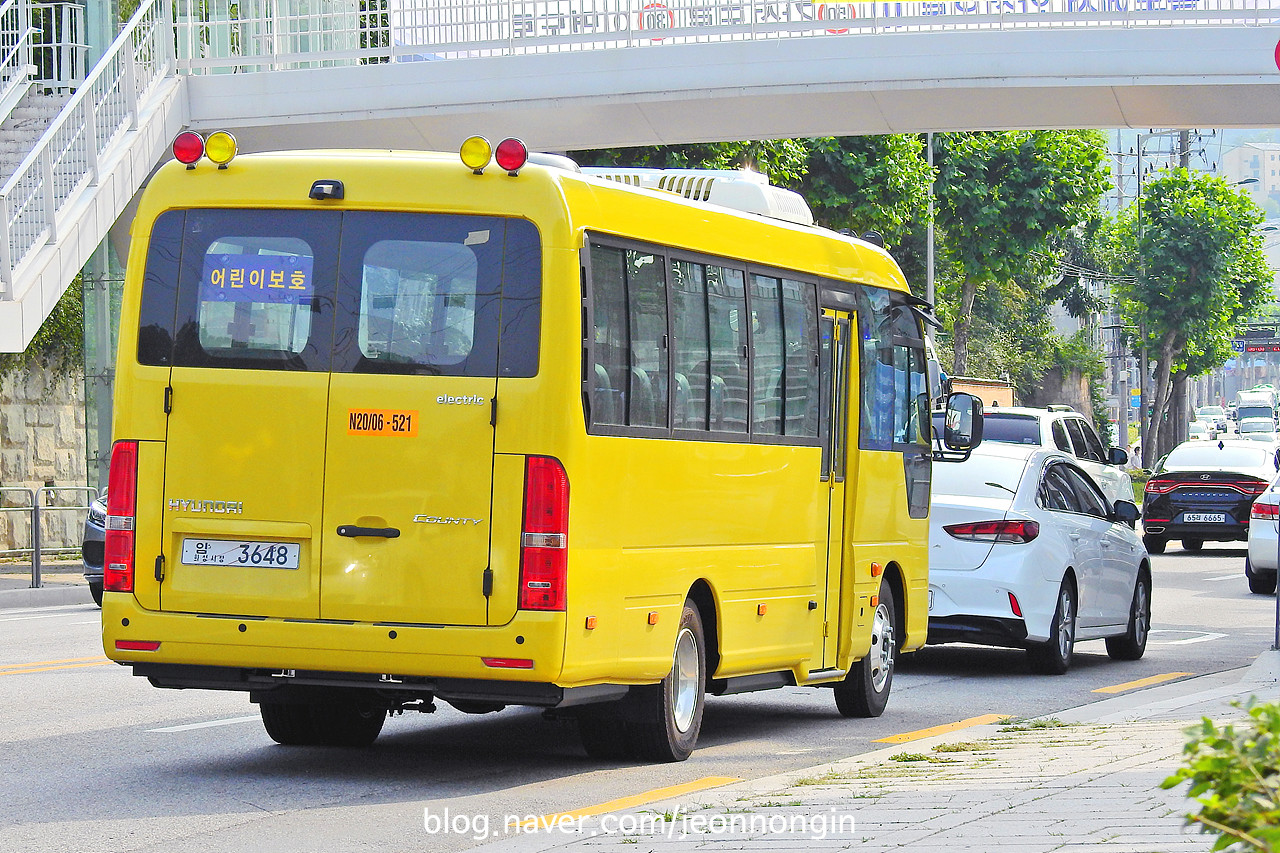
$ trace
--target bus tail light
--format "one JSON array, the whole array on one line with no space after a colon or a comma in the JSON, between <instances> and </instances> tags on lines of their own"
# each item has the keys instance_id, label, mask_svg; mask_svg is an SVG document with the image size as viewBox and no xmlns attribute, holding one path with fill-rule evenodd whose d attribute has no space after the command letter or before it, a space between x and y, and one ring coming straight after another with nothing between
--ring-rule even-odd
<instances>
[{"instance_id":1,"label":"bus tail light","mask_svg":"<svg viewBox=\"0 0 1280 853\"><path fill-rule=\"evenodd\" d=\"M104 552L104 590L120 592L134 592L135 535L134 526L136 507L138 467L138 443L134 441L118 441L113 445L109 473Z\"/></svg>"},{"instance_id":2,"label":"bus tail light","mask_svg":"<svg viewBox=\"0 0 1280 853\"><path fill-rule=\"evenodd\" d=\"M524 517L522 533L519 608L529 610L564 611L566 607L568 498L569 485L565 469L558 460L550 457L530 456L526 462Z\"/></svg>"}]
</instances>

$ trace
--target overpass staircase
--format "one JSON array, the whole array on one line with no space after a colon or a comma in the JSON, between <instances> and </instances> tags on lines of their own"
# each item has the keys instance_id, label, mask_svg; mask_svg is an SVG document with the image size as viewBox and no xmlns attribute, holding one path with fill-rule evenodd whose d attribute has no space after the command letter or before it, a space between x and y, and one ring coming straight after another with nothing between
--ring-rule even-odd
<instances>
[{"instance_id":1,"label":"overpass staircase","mask_svg":"<svg viewBox=\"0 0 1280 853\"><path fill-rule=\"evenodd\" d=\"M151 0L142 6L88 75L74 82L74 95L36 78L37 67L28 61L13 74L16 82L0 80L0 110L5 110L3 92L9 83L20 90L0 122L0 352L23 352L67 288L127 208L171 140L185 122L184 79L176 74L170 3ZM39 46L25 53L40 60Z\"/></svg>"}]
</instances>

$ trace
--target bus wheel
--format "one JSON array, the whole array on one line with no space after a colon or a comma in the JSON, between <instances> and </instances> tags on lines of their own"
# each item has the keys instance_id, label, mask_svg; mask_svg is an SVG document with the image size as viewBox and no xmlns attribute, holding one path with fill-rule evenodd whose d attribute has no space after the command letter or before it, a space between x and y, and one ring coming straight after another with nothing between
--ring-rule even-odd
<instances>
[{"instance_id":1,"label":"bus wheel","mask_svg":"<svg viewBox=\"0 0 1280 853\"><path fill-rule=\"evenodd\" d=\"M358 747L370 746L380 733L387 715L385 709L370 707L348 700L339 702L311 705L312 716L318 735L318 743L325 746Z\"/></svg>"},{"instance_id":2,"label":"bus wheel","mask_svg":"<svg viewBox=\"0 0 1280 853\"><path fill-rule=\"evenodd\" d=\"M272 739L283 745L312 745L357 747L370 745L380 733L386 717L386 710L379 708L368 708L351 701L323 703L296 703L264 702L259 705L265 729Z\"/></svg>"},{"instance_id":3,"label":"bus wheel","mask_svg":"<svg viewBox=\"0 0 1280 853\"><path fill-rule=\"evenodd\" d=\"M628 757L628 735L625 721L615 717L601 716L579 716L578 721L579 734L588 757L600 760L619 760Z\"/></svg>"},{"instance_id":4,"label":"bus wheel","mask_svg":"<svg viewBox=\"0 0 1280 853\"><path fill-rule=\"evenodd\" d=\"M843 681L835 686L834 691L837 708L843 717L879 717L886 707L891 689L896 653L896 612L891 585L882 581L872 625L872 643L867 655L853 666Z\"/></svg>"},{"instance_id":5,"label":"bus wheel","mask_svg":"<svg viewBox=\"0 0 1280 853\"><path fill-rule=\"evenodd\" d=\"M301 703L261 702L259 707L265 730L272 739L281 745L315 745L318 741L318 734L312 718L310 705Z\"/></svg>"},{"instance_id":6,"label":"bus wheel","mask_svg":"<svg viewBox=\"0 0 1280 853\"><path fill-rule=\"evenodd\" d=\"M669 762L686 760L691 753L699 735L705 702L706 668L706 650L700 613L692 602L686 600L677 632L672 669L661 683L634 688L636 718L626 723L631 755L642 760Z\"/></svg>"}]
</instances>

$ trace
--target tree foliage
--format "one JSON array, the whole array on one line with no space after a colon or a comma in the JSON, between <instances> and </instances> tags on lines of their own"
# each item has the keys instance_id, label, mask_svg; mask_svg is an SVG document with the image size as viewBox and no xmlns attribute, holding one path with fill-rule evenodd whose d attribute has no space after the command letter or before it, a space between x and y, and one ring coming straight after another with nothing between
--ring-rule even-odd
<instances>
[{"instance_id":1,"label":"tree foliage","mask_svg":"<svg viewBox=\"0 0 1280 853\"><path fill-rule=\"evenodd\" d=\"M1184 748L1185 765L1161 784L1166 790L1187 781L1191 783L1187 795L1200 803L1200 812L1186 816L1188 824L1199 824L1202 831L1217 834L1218 838L1212 849L1216 851L1232 847L1262 851L1280 850L1280 707L1274 703L1257 703L1251 697L1244 722L1219 727L1206 716L1198 727L1187 729L1189 738Z\"/></svg>"},{"instance_id":2,"label":"tree foliage","mask_svg":"<svg viewBox=\"0 0 1280 853\"><path fill-rule=\"evenodd\" d=\"M0 380L8 379L30 366L41 365L56 376L73 376L82 371L84 362L84 316L82 283L81 276L77 275L41 326L24 352L0 354Z\"/></svg>"},{"instance_id":3,"label":"tree foliage","mask_svg":"<svg viewBox=\"0 0 1280 853\"><path fill-rule=\"evenodd\" d=\"M959 268L960 277L952 297L956 302L953 348L955 374L962 375L968 370L968 352L974 307L978 292L1004 282L1018 281L1027 291L1036 291L1058 266L1051 249L1051 240L1088 217L1096 209L1105 187L1105 137L1097 131L1022 131L940 134L935 140L938 169L936 213L939 225L948 238L942 247Z\"/></svg>"},{"instance_id":4,"label":"tree foliage","mask_svg":"<svg viewBox=\"0 0 1280 853\"><path fill-rule=\"evenodd\" d=\"M1154 357L1154 402L1148 435L1143 446L1144 466L1149 468L1159 451L1168 449L1173 443L1166 424L1174 374L1198 375L1225 360L1234 326L1268 299L1272 275L1261 249L1262 239L1255 229L1263 220L1263 211L1242 191L1219 178L1178 168L1160 173L1146 183L1142 196L1117 218L1116 251L1133 280L1118 285L1117 292L1126 321L1141 330L1137 343Z\"/></svg>"},{"instance_id":5,"label":"tree foliage","mask_svg":"<svg viewBox=\"0 0 1280 853\"><path fill-rule=\"evenodd\" d=\"M582 151L569 151L568 156L584 166L615 166L633 168L751 169L767 176L774 182L785 183L796 181L805 173L808 148L802 140L784 139L776 140L722 142Z\"/></svg>"}]
</instances>

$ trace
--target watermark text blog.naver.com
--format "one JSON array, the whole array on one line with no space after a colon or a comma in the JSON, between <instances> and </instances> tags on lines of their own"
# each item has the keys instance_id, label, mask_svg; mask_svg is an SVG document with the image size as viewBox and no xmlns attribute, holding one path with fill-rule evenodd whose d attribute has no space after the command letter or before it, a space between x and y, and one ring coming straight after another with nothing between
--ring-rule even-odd
<instances>
[{"instance_id":1,"label":"watermark text blog.naver.com","mask_svg":"<svg viewBox=\"0 0 1280 853\"><path fill-rule=\"evenodd\" d=\"M796 839L823 840L830 836L852 834L855 829L855 815L832 808L827 811L807 814L746 811L710 814L699 811L687 812L680 808L667 812L626 813L591 816L564 814L544 816L471 814L427 807L423 811L423 828L430 835L450 834L467 837L476 841L493 840L511 835L540 832L588 836L597 835L652 836L670 838L720 836L778 836Z\"/></svg>"}]
</instances>

